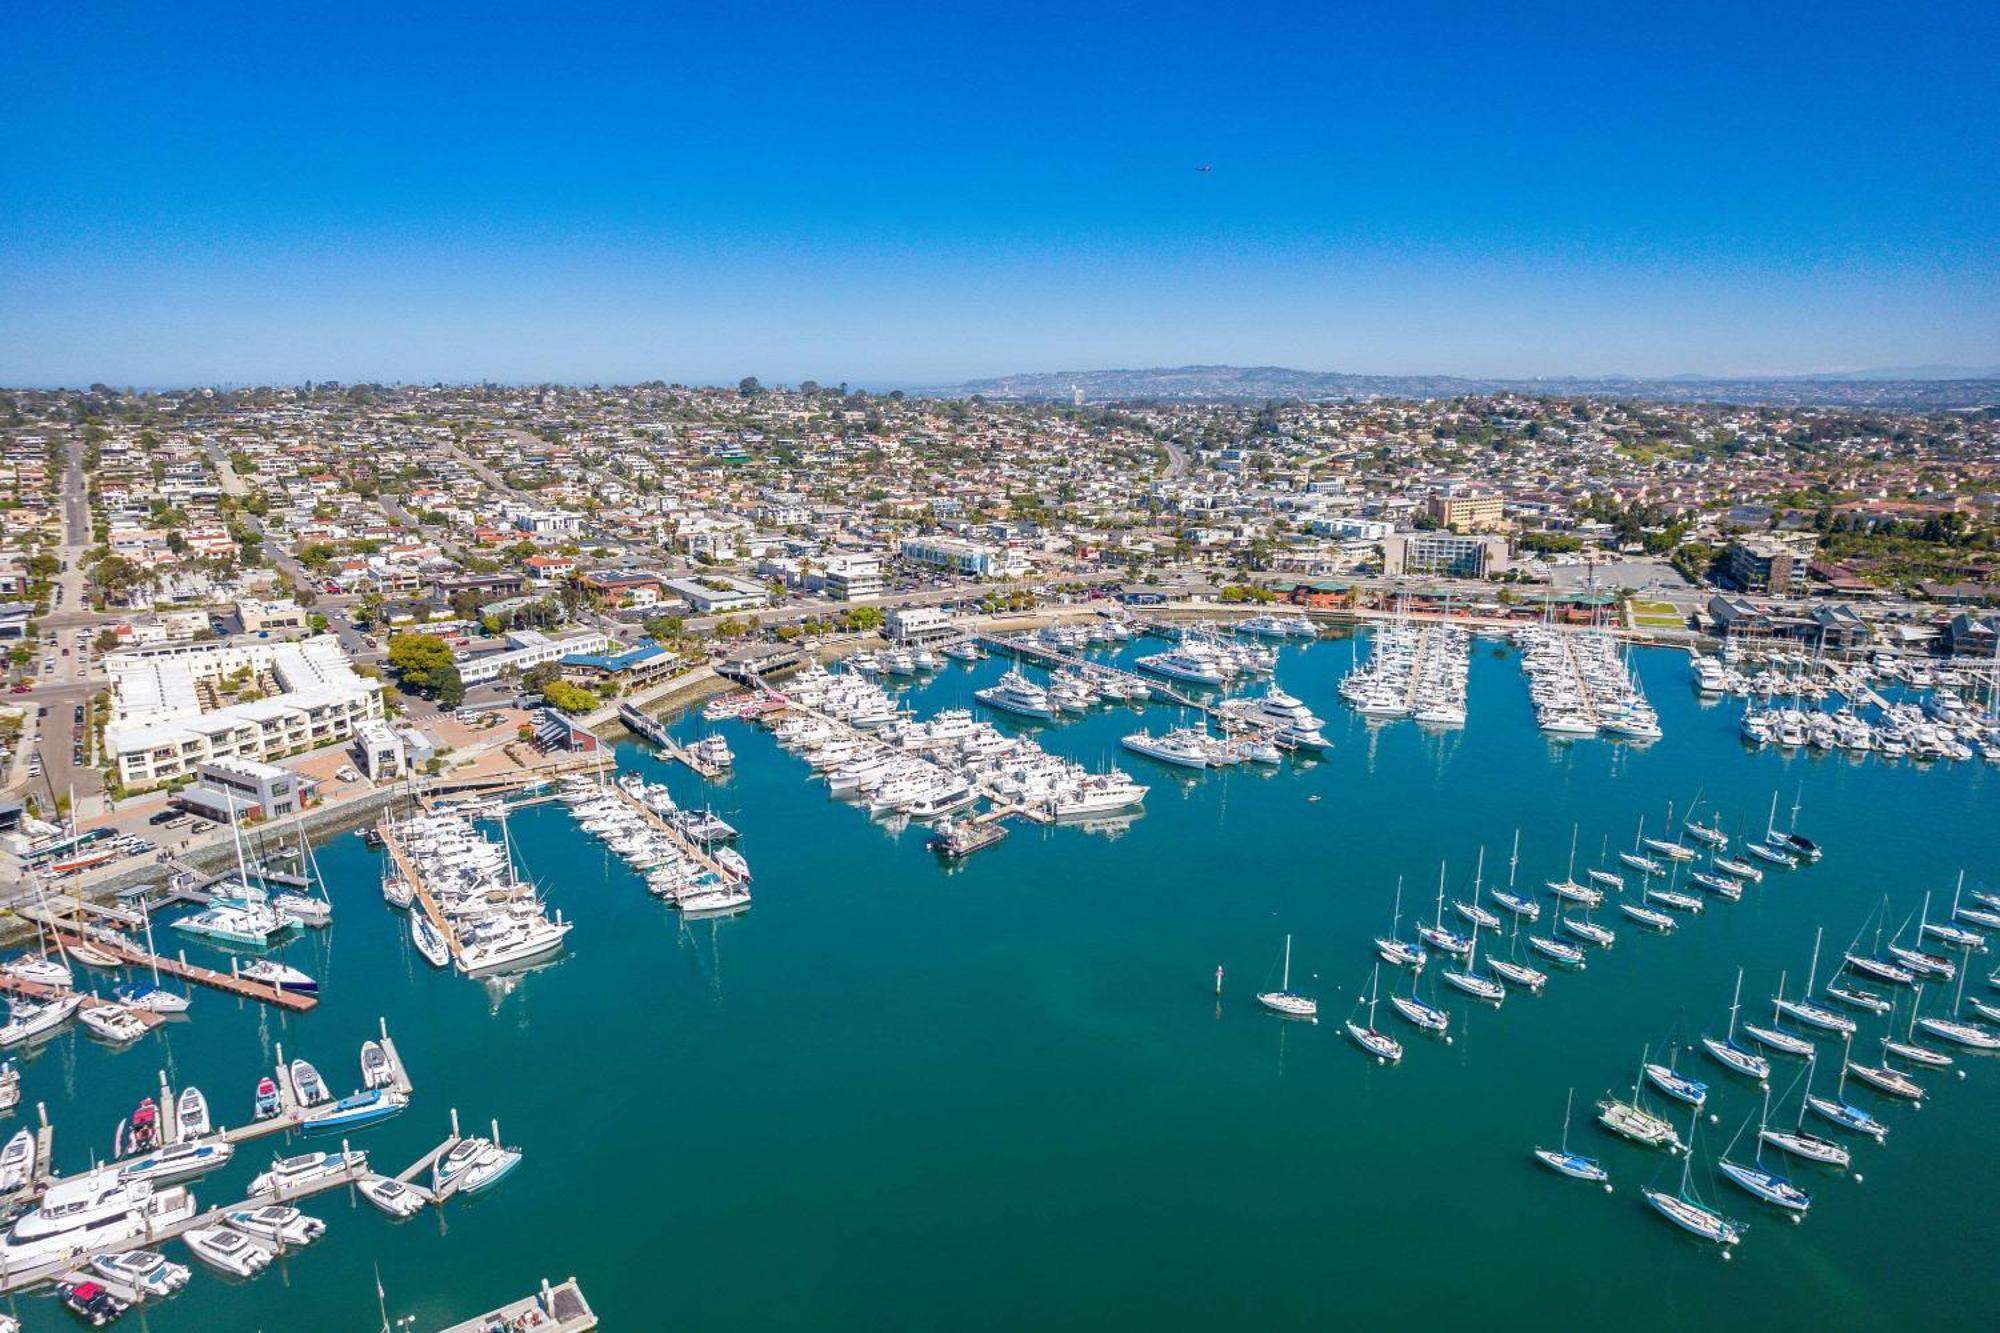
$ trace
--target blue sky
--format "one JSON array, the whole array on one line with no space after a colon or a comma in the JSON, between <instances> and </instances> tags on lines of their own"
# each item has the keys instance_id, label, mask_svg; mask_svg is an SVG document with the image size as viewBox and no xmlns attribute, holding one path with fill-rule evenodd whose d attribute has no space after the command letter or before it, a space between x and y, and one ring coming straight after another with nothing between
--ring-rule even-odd
<instances>
[{"instance_id":1,"label":"blue sky","mask_svg":"<svg viewBox=\"0 0 2000 1333\"><path fill-rule=\"evenodd\" d=\"M0 45L0 383L184 383L391 379L787 381L924 384L1010 371L1219 361L1361 371L1489 374L1746 373L2000 360L2000 6L1931 4L1517 5L566 4L224 5L14 0Z\"/></svg>"}]
</instances>

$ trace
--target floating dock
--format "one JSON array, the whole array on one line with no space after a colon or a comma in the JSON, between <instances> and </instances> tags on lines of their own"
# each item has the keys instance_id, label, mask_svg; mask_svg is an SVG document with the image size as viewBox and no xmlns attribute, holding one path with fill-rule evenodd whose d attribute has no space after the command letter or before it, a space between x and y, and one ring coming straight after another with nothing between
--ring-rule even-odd
<instances>
[{"instance_id":1,"label":"floating dock","mask_svg":"<svg viewBox=\"0 0 2000 1333\"><path fill-rule=\"evenodd\" d=\"M492 1333L520 1328L538 1333L586 1333L599 1327L597 1318L585 1299L574 1277L553 1287L545 1280L537 1293L464 1322L454 1324L438 1333Z\"/></svg>"},{"instance_id":2,"label":"floating dock","mask_svg":"<svg viewBox=\"0 0 2000 1333\"><path fill-rule=\"evenodd\" d=\"M1088 677L1108 675L1145 686L1151 698L1180 707L1195 709L1212 716L1217 712L1211 705L1184 693L1159 679L1049 648L1022 638L994 635L981 632L974 636L983 646L1052 667L1069 667Z\"/></svg>"},{"instance_id":3,"label":"floating dock","mask_svg":"<svg viewBox=\"0 0 2000 1333\"><path fill-rule=\"evenodd\" d=\"M416 906L423 912L446 943L454 965L458 966L461 955L461 945L456 931L430 892L428 885L408 857L402 846L392 820L385 818L376 825L376 833L402 876L413 888Z\"/></svg>"},{"instance_id":4,"label":"floating dock","mask_svg":"<svg viewBox=\"0 0 2000 1333\"><path fill-rule=\"evenodd\" d=\"M733 884L740 882L737 876L726 870L707 853L706 849L675 828L641 800L615 783L607 784L607 788L648 821L649 826L668 837L680 851L704 870L714 873L723 882Z\"/></svg>"},{"instance_id":5,"label":"floating dock","mask_svg":"<svg viewBox=\"0 0 2000 1333\"><path fill-rule=\"evenodd\" d=\"M317 1005L317 996L287 990L241 977L234 972L226 972L187 963L184 954L177 958L153 955L128 941L92 934L85 942L113 954L129 967L158 970L161 974L242 997L261 1001L292 1012L307 1012ZM68 935L64 940L66 947L77 937Z\"/></svg>"},{"instance_id":6,"label":"floating dock","mask_svg":"<svg viewBox=\"0 0 2000 1333\"><path fill-rule=\"evenodd\" d=\"M700 758L676 741L663 723L628 703L621 702L618 707L619 720L632 732L657 746L669 756L687 767L705 780L713 781L722 775L722 769Z\"/></svg>"}]
</instances>

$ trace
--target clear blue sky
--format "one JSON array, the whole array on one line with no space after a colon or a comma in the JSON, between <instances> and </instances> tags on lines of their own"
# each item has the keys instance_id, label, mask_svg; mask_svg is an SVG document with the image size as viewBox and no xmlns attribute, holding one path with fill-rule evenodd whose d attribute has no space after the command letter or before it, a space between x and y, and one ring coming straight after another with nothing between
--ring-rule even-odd
<instances>
[{"instance_id":1,"label":"clear blue sky","mask_svg":"<svg viewBox=\"0 0 2000 1333\"><path fill-rule=\"evenodd\" d=\"M1010 371L1222 361L1362 372L1726 374L2000 360L2000 4L1733 3L1725 5L1348 4L563 4L221 5L13 0L0 48L0 383L175 383L387 379L790 381L923 384Z\"/></svg>"}]
</instances>

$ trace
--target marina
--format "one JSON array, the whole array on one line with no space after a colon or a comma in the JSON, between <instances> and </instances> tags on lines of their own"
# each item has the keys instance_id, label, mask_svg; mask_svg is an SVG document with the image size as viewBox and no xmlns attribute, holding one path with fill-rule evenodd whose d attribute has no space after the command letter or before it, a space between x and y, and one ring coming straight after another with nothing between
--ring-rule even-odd
<instances>
[{"instance_id":1,"label":"marina","mask_svg":"<svg viewBox=\"0 0 2000 1333\"><path fill-rule=\"evenodd\" d=\"M340 921L283 954L323 984L310 1012L214 992L128 1049L110 1048L70 1026L22 1060L21 1125L46 1103L61 1168L75 1174L139 1098L198 1083L228 1127L249 1123L252 1074L351 1046L386 1016L429 1106L352 1135L371 1162L428 1192L446 1105L479 1106L531 1150L498 1190L456 1194L445 1227L391 1221L354 1186L311 1196L327 1233L249 1284L220 1280L172 1242L170 1257L197 1268L187 1289L143 1306L154 1333L236 1326L317 1331L378 1326L377 1264L390 1316L445 1329L546 1272L576 1272L601 1326L874 1326L925 1321L933 1302L881 1289L871 1254L995 1292L976 1326L1133 1323L1193 1333L1233 1303L1250 1267L1278 1279L1266 1325L1402 1318L1413 1285L1510 1325L1547 1317L1544 1287L1500 1275L1574 1255L1567 1318L1666 1328L1629 1308L1633 1286L1673 1273L1712 1326L1732 1330L1878 1316L1921 1299L1916 1219L1973 1214L2000 1181L1986 1155L1958 1152L1994 1113L1998 1064L1927 1025L1988 1032L1990 952L1948 982L1896 987L1893 1014L1847 1008L1827 987L1866 988L1834 965L1889 890L1890 920L1853 950L1892 961L1889 944L1967 961L1926 925L1994 890L1992 867L1961 861L1995 813L1979 765L1769 767L1703 714L1677 651L1632 655L1665 736L1647 747L1551 744L1520 707L1518 654L1484 643L1469 655L1465 726L1372 728L1337 697L1348 653L1325 645L1282 648L1276 678L1325 725L1324 752L1194 771L1126 755L1125 735L1173 730L1176 706L1101 707L1055 726L983 712L975 697L1016 663L1001 653L915 677L867 727L845 710L880 706L854 688L790 709L745 695L719 720L669 719L679 745L722 728L736 756L721 811L754 864L757 911L712 919L679 913L561 798L479 823L499 885L515 873L573 928L561 950L515 971L467 978L418 956L406 913L381 907L383 870L416 858L340 836L317 849ZM810 758L829 743L932 763L960 713L1092 773L1122 761L1150 791L1141 809L1061 826L1014 811L993 822L1013 832L959 859L921 852L947 821L981 818L991 801L928 821L860 810ZM1593 1103L1634 1099L1686 1141L1689 1107L1642 1080L1646 1059L1708 1085L1693 1167L1601 1129ZM1843 1070L1842 1034L1815 1031L1816 1069L1758 1036L1802 1030L1770 1003L1776 993L1852 1017L1854 1065L1900 1071L1926 1092L1921 1107ZM1479 940L1476 956L1370 973L1403 876L1399 936L1435 919L1439 853L1447 857L1444 925ZM719 790L642 740L617 747L619 774L701 817ZM194 1193L244 1203L274 1155L338 1149L340 1137L252 1140ZM855 1183L930 1198L941 1162L979 1209L941 1222L931 1209L854 1212ZM1709 909L1656 936L1611 910L1652 888L1703 893ZM1544 959L1528 936L1560 942L1558 916L1621 927L1580 972ZM1162 1246L1201 1246L1221 1268L1174 1276L1109 1237L1144 1220ZM1810 1190L1804 1224L1716 1173L1723 1159ZM1763 1092L1698 1044L1731 1036L1771 1062L1769 1140L1758 1140ZM1741 1227L1727 1248L1671 1225L1644 1191L1703 1206ZM1744 850L1785 832L1803 779L1798 827L1825 855L1789 869ZM1330 1242L1363 1254L1379 1280L1336 1296L1317 1282ZM45 1284L0 1305L40 1333L71 1323ZM1469 1191L1508 1206L1504 1230L1415 1202ZM641 1269L665 1245L705 1275L663 1294ZM1728 838L1686 864L1643 839L1679 846L1690 818ZM1884 1142L1845 1130L1805 1102L1806 1094L1888 1125ZM1329 1023L1284 1022L1258 994L1309 997ZM1975 1263L1973 1229L1930 1227L1947 1263ZM1497 1008L1441 979L1447 968L1507 985ZM1207 1144L1189 1181L1149 1169L1190 1141ZM1957 1064L1934 1068L1882 1048L1881 1037L1951 1052ZM1441 1246L1476 1247L1482 1262L1463 1274L1419 1257ZM1845 1171L1796 1157L1784 1138L1846 1152ZM700 1108L701 1152L672 1146L684 1106ZM1213 1226L1214 1207L1257 1215L1256 1239ZM838 724L812 746L783 740L786 720ZM1571 877L1603 896L1594 912L1545 886ZM1477 862L1520 831L1517 875ZM1980 1327L1976 1311L1928 1305L1941 1328ZM574 1213L576 1240L553 1244L537 1219ZM627 787L609 781L589 794L637 818ZM1645 877L1614 855L1637 845L1668 873ZM1546 969L1538 992L1500 968L1514 958ZM1851 1275L1836 1293L1800 1278L1830 1264ZM1394 999L1412 997L1447 1026L1427 1032ZM1735 901L1690 882L1694 872L1743 886ZM798 1101L810 1091L816 1135L800 1139ZM1573 1179L1530 1154L1538 1145L1586 1174ZM1046 1200L1058 1190L1085 1215L1052 1218ZM1499 931L1455 912L1454 901L1491 911ZM1344 1024L1395 1042L1374 1056ZM1117 662L1159 644L1098 648ZM1366 1197L1367 1226L1339 1219ZM1496 890L1539 908L1519 917Z\"/></svg>"}]
</instances>

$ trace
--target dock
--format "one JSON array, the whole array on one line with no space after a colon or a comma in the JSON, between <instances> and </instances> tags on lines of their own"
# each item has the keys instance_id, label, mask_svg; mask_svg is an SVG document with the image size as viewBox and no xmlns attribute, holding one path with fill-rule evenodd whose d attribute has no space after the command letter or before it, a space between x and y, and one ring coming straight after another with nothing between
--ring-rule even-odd
<instances>
[{"instance_id":1,"label":"dock","mask_svg":"<svg viewBox=\"0 0 2000 1333\"><path fill-rule=\"evenodd\" d=\"M636 797L615 782L605 788L646 819L649 827L665 835L675 847L704 870L713 873L723 882L733 884L739 882L736 877L709 856L705 848L685 835Z\"/></svg>"},{"instance_id":2,"label":"dock","mask_svg":"<svg viewBox=\"0 0 2000 1333\"><path fill-rule=\"evenodd\" d=\"M544 1279L537 1293L444 1329L438 1333L493 1333L517 1328L532 1329L536 1333L586 1333L599 1327L597 1318L585 1299L577 1280L573 1277L553 1287ZM539 1322L522 1322L530 1316L539 1316Z\"/></svg>"},{"instance_id":3,"label":"dock","mask_svg":"<svg viewBox=\"0 0 2000 1333\"><path fill-rule=\"evenodd\" d=\"M385 818L376 825L376 833L401 875L412 886L416 906L423 912L445 941L454 965L459 966L462 949L456 930L433 897L426 882L409 859L402 845L392 820Z\"/></svg>"},{"instance_id":4,"label":"dock","mask_svg":"<svg viewBox=\"0 0 2000 1333\"><path fill-rule=\"evenodd\" d=\"M980 632L972 636L982 645L1050 668L1067 667L1087 677L1109 676L1146 686L1151 698L1180 707L1195 709L1212 716L1217 714L1212 706L1165 683L1158 677L1144 675L1049 648L1021 637L996 635Z\"/></svg>"},{"instance_id":5,"label":"dock","mask_svg":"<svg viewBox=\"0 0 2000 1333\"><path fill-rule=\"evenodd\" d=\"M188 963L184 954L177 958L153 955L129 941L92 934L87 942L114 955L129 967L158 970L160 974L246 998L256 1000L293 1012L307 1012L317 1005L317 996L287 990L241 977L233 971L227 972ZM64 937L65 945L71 944L73 937Z\"/></svg>"},{"instance_id":6,"label":"dock","mask_svg":"<svg viewBox=\"0 0 2000 1333\"><path fill-rule=\"evenodd\" d=\"M629 730L660 748L666 754L687 767L705 780L712 781L721 777L723 770L697 756L676 741L663 723L628 703L622 702L618 705L618 718Z\"/></svg>"}]
</instances>

